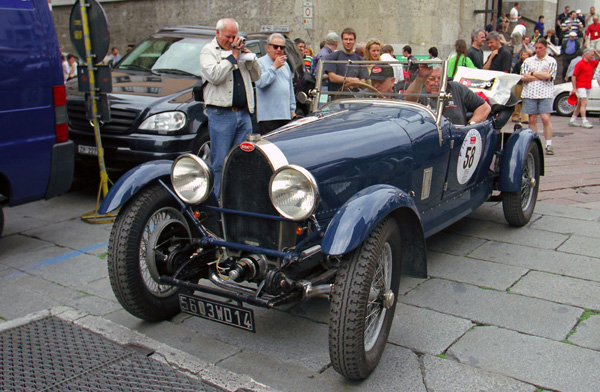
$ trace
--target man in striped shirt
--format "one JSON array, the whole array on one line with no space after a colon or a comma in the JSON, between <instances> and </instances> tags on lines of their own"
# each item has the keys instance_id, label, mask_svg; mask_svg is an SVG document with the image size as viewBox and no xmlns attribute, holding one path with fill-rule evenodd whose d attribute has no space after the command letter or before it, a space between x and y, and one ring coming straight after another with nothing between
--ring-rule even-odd
<instances>
[{"instance_id":1,"label":"man in striped shirt","mask_svg":"<svg viewBox=\"0 0 600 392\"><path fill-rule=\"evenodd\" d=\"M547 44L545 38L538 38L535 45L536 56L531 57L525 60L521 69L522 79L524 83L522 94L523 104L522 113L529 114L529 125L537 134L537 118L539 113L542 120L546 145L546 155L554 155L554 151L552 145L552 139L553 129L550 120L550 114L552 110L553 92L553 83L557 73L557 65L556 60L546 54Z\"/></svg>"}]
</instances>

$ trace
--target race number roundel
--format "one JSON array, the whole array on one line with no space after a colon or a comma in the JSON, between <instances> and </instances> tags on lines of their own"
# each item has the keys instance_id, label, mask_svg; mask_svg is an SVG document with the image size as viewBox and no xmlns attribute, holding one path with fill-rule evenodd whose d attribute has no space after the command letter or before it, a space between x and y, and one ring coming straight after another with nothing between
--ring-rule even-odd
<instances>
[{"instance_id":1,"label":"race number roundel","mask_svg":"<svg viewBox=\"0 0 600 392\"><path fill-rule=\"evenodd\" d=\"M461 147L457 165L457 181L462 185L469 181L477 167L481 156L482 148L482 142L480 133L476 129L471 129L466 135Z\"/></svg>"}]
</instances>

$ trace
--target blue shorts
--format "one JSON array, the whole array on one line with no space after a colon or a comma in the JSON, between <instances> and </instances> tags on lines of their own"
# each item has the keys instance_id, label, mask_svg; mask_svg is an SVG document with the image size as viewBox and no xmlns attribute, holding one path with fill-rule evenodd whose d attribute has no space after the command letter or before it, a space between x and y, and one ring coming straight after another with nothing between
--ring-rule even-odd
<instances>
[{"instance_id":1,"label":"blue shorts","mask_svg":"<svg viewBox=\"0 0 600 392\"><path fill-rule=\"evenodd\" d=\"M553 98L537 99L523 98L522 111L520 112L527 114L543 114L552 112L552 108Z\"/></svg>"}]
</instances>

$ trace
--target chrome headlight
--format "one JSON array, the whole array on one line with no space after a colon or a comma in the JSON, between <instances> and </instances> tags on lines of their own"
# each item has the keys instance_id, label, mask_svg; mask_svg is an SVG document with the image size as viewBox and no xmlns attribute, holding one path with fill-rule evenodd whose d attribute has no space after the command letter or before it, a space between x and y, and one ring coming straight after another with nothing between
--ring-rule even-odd
<instances>
[{"instance_id":1,"label":"chrome headlight","mask_svg":"<svg viewBox=\"0 0 600 392\"><path fill-rule=\"evenodd\" d=\"M156 114L149 117L138 127L142 130L159 131L175 131L180 129L184 127L186 123L186 117L185 113L178 111L173 111L169 112L165 112Z\"/></svg>"},{"instance_id":2,"label":"chrome headlight","mask_svg":"<svg viewBox=\"0 0 600 392\"><path fill-rule=\"evenodd\" d=\"M213 175L210 168L206 162L197 156L192 154L186 154L178 157L172 165L171 174L171 179L173 187L177 195L185 202L189 204L197 204L201 203L207 199L212 189L213 183Z\"/></svg>"},{"instance_id":3,"label":"chrome headlight","mask_svg":"<svg viewBox=\"0 0 600 392\"><path fill-rule=\"evenodd\" d=\"M270 182L270 198L273 205L280 214L289 219L298 221L303 220L311 216L317 207L319 202L319 194L315 179L306 169L296 165L287 165L278 169L272 176Z\"/></svg>"}]
</instances>

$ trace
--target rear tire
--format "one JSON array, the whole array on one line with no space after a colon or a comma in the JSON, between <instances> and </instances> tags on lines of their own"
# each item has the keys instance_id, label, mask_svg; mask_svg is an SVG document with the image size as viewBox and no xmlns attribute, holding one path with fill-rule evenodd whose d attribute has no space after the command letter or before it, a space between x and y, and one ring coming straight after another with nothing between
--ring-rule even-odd
<instances>
[{"instance_id":1,"label":"rear tire","mask_svg":"<svg viewBox=\"0 0 600 392\"><path fill-rule=\"evenodd\" d=\"M119 212L110 235L107 260L109 277L114 294L120 303L128 312L137 317L149 321L156 321L169 319L180 312L178 293L180 288L159 284L154 276L165 273L165 266L159 264L149 265L149 260L157 260L155 256L147 259L148 252L152 255L160 250L158 242L167 242L158 235L159 230L174 227L178 229L177 237L189 242L191 236L188 224L171 194L161 184L153 184L141 191ZM174 222L167 226L168 221Z\"/></svg>"},{"instance_id":2,"label":"rear tire","mask_svg":"<svg viewBox=\"0 0 600 392\"><path fill-rule=\"evenodd\" d=\"M533 141L529 146L523 169L521 190L517 192L503 192L502 197L502 202L505 218L509 224L519 227L524 225L529 222L535 208L539 188L540 166L540 152L537 144Z\"/></svg>"},{"instance_id":3,"label":"rear tire","mask_svg":"<svg viewBox=\"0 0 600 392\"><path fill-rule=\"evenodd\" d=\"M331 295L329 329L329 348L333 368L342 375L353 380L361 380L367 378L376 367L384 351L394 315L400 279L401 241L399 229L393 218L388 218L377 226L360 247L343 260L337 273Z\"/></svg>"}]
</instances>

